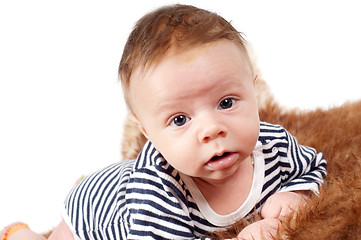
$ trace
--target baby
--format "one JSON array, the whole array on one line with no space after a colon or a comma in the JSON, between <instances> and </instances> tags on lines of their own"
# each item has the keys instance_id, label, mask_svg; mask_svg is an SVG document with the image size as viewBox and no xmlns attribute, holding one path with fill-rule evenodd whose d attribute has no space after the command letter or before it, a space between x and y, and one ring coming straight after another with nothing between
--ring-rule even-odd
<instances>
[{"instance_id":1,"label":"baby","mask_svg":"<svg viewBox=\"0 0 361 240\"><path fill-rule=\"evenodd\" d=\"M298 145L297 141L281 126L260 122L254 87L256 79L242 36L225 20L216 14L192 6L174 5L158 9L146 15L138 21L126 44L120 64L119 71L125 95L132 117L148 140L137 159L119 162L105 168L86 178L72 190L65 202L64 220L54 231L50 239L198 239L213 231L221 230L242 218L251 216L256 211L263 219L248 226L239 234L238 239L267 239L276 234L280 219L302 204L310 194L317 193L326 173L326 163L322 154L309 147Z\"/></svg>"}]
</instances>

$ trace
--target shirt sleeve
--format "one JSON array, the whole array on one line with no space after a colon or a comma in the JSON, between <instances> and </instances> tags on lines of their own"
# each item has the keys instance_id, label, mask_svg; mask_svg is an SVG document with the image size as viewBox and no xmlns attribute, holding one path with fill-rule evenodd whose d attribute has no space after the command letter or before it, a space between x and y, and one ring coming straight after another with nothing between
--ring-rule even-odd
<instances>
[{"instance_id":1,"label":"shirt sleeve","mask_svg":"<svg viewBox=\"0 0 361 240\"><path fill-rule=\"evenodd\" d=\"M126 200L129 213L129 230L128 239L208 239L195 236L194 231L194 224L189 214L186 197L179 183L173 178L161 173L146 168L137 171L128 184L129 191L126 195Z\"/></svg>"},{"instance_id":2,"label":"shirt sleeve","mask_svg":"<svg viewBox=\"0 0 361 240\"><path fill-rule=\"evenodd\" d=\"M207 239L201 237L206 231L195 226L188 207L189 203L181 180L167 172L161 170L162 166L145 164L135 167L131 160L111 165L87 177L74 187L65 200L64 220L73 231L76 239L107 239L111 240L132 239Z\"/></svg>"},{"instance_id":3,"label":"shirt sleeve","mask_svg":"<svg viewBox=\"0 0 361 240\"><path fill-rule=\"evenodd\" d=\"M281 191L309 190L311 190L316 193L318 193L320 187L323 183L324 179L326 175L326 161L324 157L323 153L317 153L316 150L310 147L299 145L295 137L294 137L285 130L288 142L287 155L288 156L281 161L281 176L282 182Z\"/></svg>"},{"instance_id":4,"label":"shirt sleeve","mask_svg":"<svg viewBox=\"0 0 361 240\"><path fill-rule=\"evenodd\" d=\"M123 195L124 184L131 169L132 161L124 162L111 165L85 178L71 190L64 203L65 207L63 217L69 227L74 233L77 239L126 239L126 230L122 222L121 215L123 208L121 207L124 202Z\"/></svg>"}]
</instances>

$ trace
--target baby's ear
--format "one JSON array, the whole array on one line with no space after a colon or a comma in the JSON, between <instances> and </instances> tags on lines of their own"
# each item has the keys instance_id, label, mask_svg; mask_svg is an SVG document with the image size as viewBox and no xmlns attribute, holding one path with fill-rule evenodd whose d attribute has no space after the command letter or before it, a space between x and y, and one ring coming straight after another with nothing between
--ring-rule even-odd
<instances>
[{"instance_id":1,"label":"baby's ear","mask_svg":"<svg viewBox=\"0 0 361 240\"><path fill-rule=\"evenodd\" d=\"M254 74L253 85L255 86L257 83L258 78L258 74Z\"/></svg>"},{"instance_id":2,"label":"baby's ear","mask_svg":"<svg viewBox=\"0 0 361 240\"><path fill-rule=\"evenodd\" d=\"M129 117L131 121L132 121L136 124L138 128L143 134L147 139L149 139L148 136L148 135L146 131L142 125L141 124L139 120L135 115L136 114L131 113Z\"/></svg>"}]
</instances>

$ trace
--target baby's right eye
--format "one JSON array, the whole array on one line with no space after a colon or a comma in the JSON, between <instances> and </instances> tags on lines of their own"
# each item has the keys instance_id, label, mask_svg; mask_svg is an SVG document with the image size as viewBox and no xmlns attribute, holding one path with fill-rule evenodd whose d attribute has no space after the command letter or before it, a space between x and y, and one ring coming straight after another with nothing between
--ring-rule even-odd
<instances>
[{"instance_id":1,"label":"baby's right eye","mask_svg":"<svg viewBox=\"0 0 361 240\"><path fill-rule=\"evenodd\" d=\"M178 126L178 127L182 126L187 123L190 119L190 118L184 115L179 115L175 117L174 118L171 122L171 126Z\"/></svg>"}]
</instances>

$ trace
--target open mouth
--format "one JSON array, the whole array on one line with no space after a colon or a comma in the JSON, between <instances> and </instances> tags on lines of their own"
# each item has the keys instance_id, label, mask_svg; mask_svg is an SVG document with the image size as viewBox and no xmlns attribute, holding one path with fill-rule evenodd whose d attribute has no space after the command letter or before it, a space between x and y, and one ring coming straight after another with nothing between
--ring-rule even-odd
<instances>
[{"instance_id":1,"label":"open mouth","mask_svg":"<svg viewBox=\"0 0 361 240\"><path fill-rule=\"evenodd\" d=\"M216 161L225 157L229 156L230 154L230 152L226 152L221 155L219 156L214 156L209 160L212 161Z\"/></svg>"},{"instance_id":2,"label":"open mouth","mask_svg":"<svg viewBox=\"0 0 361 240\"><path fill-rule=\"evenodd\" d=\"M216 155L214 156L205 164L208 169L213 170L219 170L226 169L233 166L237 160L238 158L238 153L234 152L225 152L221 154L223 155Z\"/></svg>"}]
</instances>

